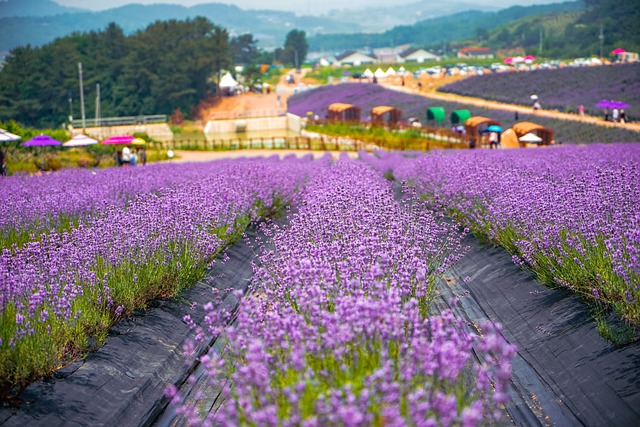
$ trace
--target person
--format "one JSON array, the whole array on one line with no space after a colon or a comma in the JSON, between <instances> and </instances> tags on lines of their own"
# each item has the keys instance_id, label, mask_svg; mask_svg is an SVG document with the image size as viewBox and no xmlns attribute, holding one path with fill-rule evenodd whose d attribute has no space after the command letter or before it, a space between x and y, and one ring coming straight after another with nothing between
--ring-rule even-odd
<instances>
[{"instance_id":1,"label":"person","mask_svg":"<svg viewBox=\"0 0 640 427\"><path fill-rule=\"evenodd\" d=\"M117 167L122 166L122 150L116 150L115 157L115 163Z\"/></svg>"},{"instance_id":2,"label":"person","mask_svg":"<svg viewBox=\"0 0 640 427\"><path fill-rule=\"evenodd\" d=\"M138 156L136 152L134 151L132 151L130 155L130 162L131 166L136 166L138 158Z\"/></svg>"},{"instance_id":3,"label":"person","mask_svg":"<svg viewBox=\"0 0 640 427\"><path fill-rule=\"evenodd\" d=\"M129 148L130 147L125 146L122 150L121 160L123 166L126 166L130 164L131 156L131 152Z\"/></svg>"},{"instance_id":4,"label":"person","mask_svg":"<svg viewBox=\"0 0 640 427\"><path fill-rule=\"evenodd\" d=\"M622 124L626 123L627 119L625 110L624 109L620 109L620 123Z\"/></svg>"},{"instance_id":5,"label":"person","mask_svg":"<svg viewBox=\"0 0 640 427\"><path fill-rule=\"evenodd\" d=\"M616 108L615 107L612 111L612 121L614 122L618 122L619 118L619 110Z\"/></svg>"},{"instance_id":6,"label":"person","mask_svg":"<svg viewBox=\"0 0 640 427\"><path fill-rule=\"evenodd\" d=\"M0 150L0 175L4 177L5 176L7 176L7 171L6 167L7 155L5 151L4 150Z\"/></svg>"},{"instance_id":7,"label":"person","mask_svg":"<svg viewBox=\"0 0 640 427\"><path fill-rule=\"evenodd\" d=\"M498 145L498 136L497 132L490 132L489 135L489 141L490 149L494 149L494 145L496 149Z\"/></svg>"},{"instance_id":8,"label":"person","mask_svg":"<svg viewBox=\"0 0 640 427\"><path fill-rule=\"evenodd\" d=\"M514 120L517 121L519 120L519 112L516 110L514 114Z\"/></svg>"},{"instance_id":9,"label":"person","mask_svg":"<svg viewBox=\"0 0 640 427\"><path fill-rule=\"evenodd\" d=\"M584 107L583 105L579 105L578 108L578 113L580 116L584 116Z\"/></svg>"},{"instance_id":10,"label":"person","mask_svg":"<svg viewBox=\"0 0 640 427\"><path fill-rule=\"evenodd\" d=\"M474 149L476 146L476 139L475 137L471 137L469 141L469 147L470 149Z\"/></svg>"},{"instance_id":11,"label":"person","mask_svg":"<svg viewBox=\"0 0 640 427\"><path fill-rule=\"evenodd\" d=\"M533 105L533 110L536 111L541 109L541 105L539 101L537 100L536 100Z\"/></svg>"},{"instance_id":12,"label":"person","mask_svg":"<svg viewBox=\"0 0 640 427\"><path fill-rule=\"evenodd\" d=\"M140 150L140 156L139 154L140 161L144 167L145 164L146 165L147 156L146 153L146 147L142 147Z\"/></svg>"},{"instance_id":13,"label":"person","mask_svg":"<svg viewBox=\"0 0 640 427\"><path fill-rule=\"evenodd\" d=\"M609 110L606 106L604 109L604 121L609 121Z\"/></svg>"}]
</instances>

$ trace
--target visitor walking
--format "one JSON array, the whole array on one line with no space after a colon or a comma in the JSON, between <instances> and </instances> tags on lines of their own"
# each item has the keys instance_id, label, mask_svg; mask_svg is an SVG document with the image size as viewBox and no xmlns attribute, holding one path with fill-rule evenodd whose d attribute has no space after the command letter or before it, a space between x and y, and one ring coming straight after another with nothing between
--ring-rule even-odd
<instances>
[{"instance_id":1,"label":"visitor walking","mask_svg":"<svg viewBox=\"0 0 640 427\"><path fill-rule=\"evenodd\" d=\"M143 166L146 165L147 158L146 151L146 147L142 147L140 151L140 156L139 154L140 161Z\"/></svg>"},{"instance_id":2,"label":"visitor walking","mask_svg":"<svg viewBox=\"0 0 640 427\"><path fill-rule=\"evenodd\" d=\"M7 175L6 163L7 159L7 154L4 150L0 150L0 175L4 177L5 176Z\"/></svg>"},{"instance_id":3,"label":"visitor walking","mask_svg":"<svg viewBox=\"0 0 640 427\"><path fill-rule=\"evenodd\" d=\"M583 105L579 105L578 108L578 113L580 116L584 116L584 107Z\"/></svg>"},{"instance_id":4,"label":"visitor walking","mask_svg":"<svg viewBox=\"0 0 640 427\"><path fill-rule=\"evenodd\" d=\"M125 146L122 150L121 161L123 166L126 166L130 164L131 156L131 152L129 148L130 147Z\"/></svg>"},{"instance_id":5,"label":"visitor walking","mask_svg":"<svg viewBox=\"0 0 640 427\"><path fill-rule=\"evenodd\" d=\"M609 115L610 113L608 108L606 106L604 109L604 121L609 121Z\"/></svg>"},{"instance_id":6,"label":"visitor walking","mask_svg":"<svg viewBox=\"0 0 640 427\"><path fill-rule=\"evenodd\" d=\"M627 119L625 110L624 109L620 109L620 123L622 124L626 123Z\"/></svg>"},{"instance_id":7,"label":"visitor walking","mask_svg":"<svg viewBox=\"0 0 640 427\"><path fill-rule=\"evenodd\" d=\"M490 149L496 148L498 147L498 136L497 132L490 132L489 135L489 143Z\"/></svg>"},{"instance_id":8,"label":"visitor walking","mask_svg":"<svg viewBox=\"0 0 640 427\"><path fill-rule=\"evenodd\" d=\"M612 118L613 122L618 122L619 120L619 110L616 108L615 107L612 111Z\"/></svg>"},{"instance_id":9,"label":"visitor walking","mask_svg":"<svg viewBox=\"0 0 640 427\"><path fill-rule=\"evenodd\" d=\"M132 151L130 155L130 165L132 166L136 166L138 158L138 156L136 152L134 151Z\"/></svg>"}]
</instances>

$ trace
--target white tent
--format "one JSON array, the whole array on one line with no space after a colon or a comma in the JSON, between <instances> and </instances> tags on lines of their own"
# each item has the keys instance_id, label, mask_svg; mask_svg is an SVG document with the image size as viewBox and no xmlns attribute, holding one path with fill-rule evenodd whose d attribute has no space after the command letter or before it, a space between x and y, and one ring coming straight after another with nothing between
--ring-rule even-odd
<instances>
[{"instance_id":1,"label":"white tent","mask_svg":"<svg viewBox=\"0 0 640 427\"><path fill-rule=\"evenodd\" d=\"M17 135L11 133L3 129L0 129L0 142L15 141L21 139L21 137Z\"/></svg>"},{"instance_id":2,"label":"white tent","mask_svg":"<svg viewBox=\"0 0 640 427\"><path fill-rule=\"evenodd\" d=\"M386 72L387 77L388 76L395 75L397 74L395 70L391 67L390 66Z\"/></svg>"},{"instance_id":3,"label":"white tent","mask_svg":"<svg viewBox=\"0 0 640 427\"><path fill-rule=\"evenodd\" d=\"M368 68L364 71L363 76L367 78L372 78L374 75L372 71Z\"/></svg>"},{"instance_id":4,"label":"white tent","mask_svg":"<svg viewBox=\"0 0 640 427\"><path fill-rule=\"evenodd\" d=\"M532 133L528 133L523 136L519 138L519 141L523 142L538 143L542 141L542 138L541 138L536 135Z\"/></svg>"},{"instance_id":5,"label":"white tent","mask_svg":"<svg viewBox=\"0 0 640 427\"><path fill-rule=\"evenodd\" d=\"M398 74L402 76L402 75L406 74L406 69L402 66L401 66L398 71Z\"/></svg>"},{"instance_id":6,"label":"white tent","mask_svg":"<svg viewBox=\"0 0 640 427\"><path fill-rule=\"evenodd\" d=\"M234 88L238 86L238 82L233 78L229 72L227 72L221 79L219 84L220 88Z\"/></svg>"},{"instance_id":7,"label":"white tent","mask_svg":"<svg viewBox=\"0 0 640 427\"><path fill-rule=\"evenodd\" d=\"M381 78L386 77L386 75L384 71L380 68L379 68L375 71L374 76L377 78Z\"/></svg>"},{"instance_id":8,"label":"white tent","mask_svg":"<svg viewBox=\"0 0 640 427\"><path fill-rule=\"evenodd\" d=\"M66 147L83 146L97 144L99 141L83 134L78 134L69 140L62 144L62 145Z\"/></svg>"}]
</instances>

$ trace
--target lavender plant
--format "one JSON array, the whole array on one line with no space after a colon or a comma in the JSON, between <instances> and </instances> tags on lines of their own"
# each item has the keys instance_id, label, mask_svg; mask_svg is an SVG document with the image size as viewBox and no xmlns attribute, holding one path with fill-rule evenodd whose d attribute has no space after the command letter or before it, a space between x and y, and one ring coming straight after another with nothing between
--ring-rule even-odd
<instances>
[{"instance_id":1,"label":"lavender plant","mask_svg":"<svg viewBox=\"0 0 640 427\"><path fill-rule=\"evenodd\" d=\"M431 213L419 199L411 196L398 203L388 182L365 164L345 160L319 174L302 191L296 211L289 214L287 224L264 227L271 240L262 256L253 293L244 299L234 325L223 330L218 322L226 316L211 309L203 328L193 325L202 335L223 333L226 344L223 356L214 352L200 359L213 383L222 376L230 377L232 385L223 390L225 401L217 411L201 411L197 402L186 404L173 386L166 392L190 425L439 425L478 425L501 416L497 408L505 402L513 349L500 335L499 328L487 324L481 336L470 333L449 311L437 315L431 312L435 278L461 256L460 237L450 225ZM483 363L472 364L474 347Z\"/></svg>"},{"instance_id":2,"label":"lavender plant","mask_svg":"<svg viewBox=\"0 0 640 427\"><path fill-rule=\"evenodd\" d=\"M52 232L19 248L3 249L0 259L0 390L23 384L30 379L48 373L64 360L85 348L90 340L96 338L99 343L111 324L126 313L156 297L172 295L198 280L219 251L242 233L248 223L282 206L283 202L291 198L309 170L315 166L308 160L263 159L214 162L201 166L187 165L170 169L175 174L185 173L183 177L174 177L174 187L139 194L129 201L126 209L116 204L107 204L95 219L64 232ZM197 179L193 178L191 167L207 174Z\"/></svg>"},{"instance_id":3,"label":"lavender plant","mask_svg":"<svg viewBox=\"0 0 640 427\"><path fill-rule=\"evenodd\" d=\"M519 150L487 152L441 153L419 157L415 160L400 159L392 169L396 179L413 181L420 192L428 195L435 204L446 207L476 233L504 246L514 253L514 262L532 268L545 284L571 289L602 309L612 309L626 321L636 326L640 326L640 210L640 144L615 144L567 147L523 151Z\"/></svg>"}]
</instances>

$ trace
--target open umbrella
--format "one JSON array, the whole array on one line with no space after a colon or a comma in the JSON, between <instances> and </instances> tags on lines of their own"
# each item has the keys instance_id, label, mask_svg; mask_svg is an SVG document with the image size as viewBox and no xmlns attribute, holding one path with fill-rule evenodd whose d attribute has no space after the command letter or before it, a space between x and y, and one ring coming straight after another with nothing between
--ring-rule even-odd
<instances>
[{"instance_id":1,"label":"open umbrella","mask_svg":"<svg viewBox=\"0 0 640 427\"><path fill-rule=\"evenodd\" d=\"M595 104L596 109L597 108L611 108L611 101L607 100L602 100Z\"/></svg>"},{"instance_id":2,"label":"open umbrella","mask_svg":"<svg viewBox=\"0 0 640 427\"><path fill-rule=\"evenodd\" d=\"M625 50L621 48L616 48L610 53L616 55L626 53L626 50Z\"/></svg>"},{"instance_id":3,"label":"open umbrella","mask_svg":"<svg viewBox=\"0 0 640 427\"><path fill-rule=\"evenodd\" d=\"M513 63L513 59L512 57L508 57L502 61L506 64L508 64Z\"/></svg>"},{"instance_id":4,"label":"open umbrella","mask_svg":"<svg viewBox=\"0 0 640 427\"><path fill-rule=\"evenodd\" d=\"M22 143L21 146L53 146L60 145L63 143L47 135L42 134Z\"/></svg>"},{"instance_id":5,"label":"open umbrella","mask_svg":"<svg viewBox=\"0 0 640 427\"><path fill-rule=\"evenodd\" d=\"M21 139L21 137L12 133L9 132L3 129L0 129L0 142L16 141L17 140Z\"/></svg>"},{"instance_id":6,"label":"open umbrella","mask_svg":"<svg viewBox=\"0 0 640 427\"><path fill-rule=\"evenodd\" d=\"M492 125L487 128L487 130L490 132L502 132L502 128L500 126L496 125Z\"/></svg>"},{"instance_id":7,"label":"open umbrella","mask_svg":"<svg viewBox=\"0 0 640 427\"><path fill-rule=\"evenodd\" d=\"M528 133L519 138L519 141L523 142L532 143L537 143L542 141L542 138L532 133Z\"/></svg>"},{"instance_id":8,"label":"open umbrella","mask_svg":"<svg viewBox=\"0 0 640 427\"><path fill-rule=\"evenodd\" d=\"M146 141L144 139L140 138L135 138L131 141L131 145L138 146L142 146L146 145Z\"/></svg>"},{"instance_id":9,"label":"open umbrella","mask_svg":"<svg viewBox=\"0 0 640 427\"><path fill-rule=\"evenodd\" d=\"M86 135L82 134L78 134L69 140L61 144L65 147L86 146L96 144L98 143L98 140L92 138Z\"/></svg>"},{"instance_id":10,"label":"open umbrella","mask_svg":"<svg viewBox=\"0 0 640 427\"><path fill-rule=\"evenodd\" d=\"M627 104L623 102L614 101L610 101L611 105L611 108L615 108L622 109L629 108L629 104Z\"/></svg>"},{"instance_id":11,"label":"open umbrella","mask_svg":"<svg viewBox=\"0 0 640 427\"><path fill-rule=\"evenodd\" d=\"M101 144L108 145L130 145L133 140L135 139L133 136L124 134L126 135L114 135L105 140L101 142Z\"/></svg>"}]
</instances>

